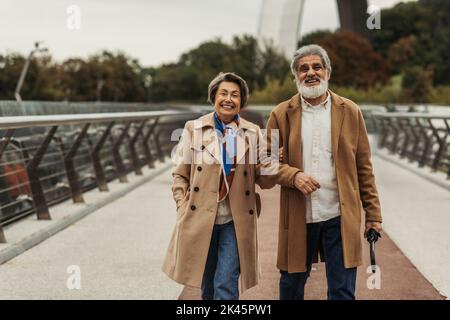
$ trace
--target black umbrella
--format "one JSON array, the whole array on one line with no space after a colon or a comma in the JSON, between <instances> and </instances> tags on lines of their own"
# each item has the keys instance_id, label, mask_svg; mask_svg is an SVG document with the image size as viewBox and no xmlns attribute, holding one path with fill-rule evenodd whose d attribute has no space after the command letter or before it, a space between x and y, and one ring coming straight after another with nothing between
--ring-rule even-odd
<instances>
[{"instance_id":1,"label":"black umbrella","mask_svg":"<svg viewBox=\"0 0 450 320\"><path fill-rule=\"evenodd\" d=\"M369 242L370 246L370 257L372 272L375 273L376 271L375 249L375 242L379 239L377 238L381 238L381 234L374 229L372 227L367 233L367 241Z\"/></svg>"}]
</instances>

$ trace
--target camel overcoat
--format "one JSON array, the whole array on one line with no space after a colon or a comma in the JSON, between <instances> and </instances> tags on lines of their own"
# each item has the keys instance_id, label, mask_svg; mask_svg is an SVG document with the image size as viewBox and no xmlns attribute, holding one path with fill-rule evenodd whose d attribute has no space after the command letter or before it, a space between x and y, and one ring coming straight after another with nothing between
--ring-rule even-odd
<instances>
[{"instance_id":1,"label":"camel overcoat","mask_svg":"<svg viewBox=\"0 0 450 320\"><path fill-rule=\"evenodd\" d=\"M342 241L345 267L350 268L362 265L361 220L363 209L365 213L365 221L382 222L379 199L372 167L370 148L364 120L360 108L353 102L329 91L331 95L331 129L332 155L335 162L336 176L340 204ZM272 129L279 129L280 147L283 147L283 161L276 177L276 183L281 184L279 220L279 235L277 265L278 269L290 272L305 272L306 268L307 236L306 238L305 196L294 187L294 177L297 172L302 171L302 145L301 126L302 112L300 95L298 94L287 101L283 102L272 110L267 126L267 137L271 146L270 133ZM318 261L316 252L314 261Z\"/></svg>"},{"instance_id":2,"label":"camel overcoat","mask_svg":"<svg viewBox=\"0 0 450 320\"><path fill-rule=\"evenodd\" d=\"M222 168L221 164L221 146L218 135L215 131L214 113L210 113L196 120L188 121L185 126L177 150L176 161L177 165L173 171L173 184L172 189L177 208L176 224L169 245L162 270L171 278L181 284L200 288L206 262L218 205L218 197L220 176ZM255 192L255 184L257 177L257 161L250 161L250 150L254 150L261 133L259 127L241 118L237 134L237 161L234 178L228 195L236 234L240 265L240 290L243 291L256 285L260 277L260 269L258 257L258 245L257 218L260 206L259 197Z\"/></svg>"}]
</instances>

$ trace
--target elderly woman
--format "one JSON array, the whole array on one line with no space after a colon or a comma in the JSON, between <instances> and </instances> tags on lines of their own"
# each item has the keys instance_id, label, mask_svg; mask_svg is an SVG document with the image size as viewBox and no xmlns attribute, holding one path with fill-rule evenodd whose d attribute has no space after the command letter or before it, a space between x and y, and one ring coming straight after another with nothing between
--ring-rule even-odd
<instances>
[{"instance_id":1,"label":"elderly woman","mask_svg":"<svg viewBox=\"0 0 450 320\"><path fill-rule=\"evenodd\" d=\"M177 282L187 286L200 287L202 299L226 300L234 300L239 298L238 282L240 276L240 286L241 292L256 285L259 279L259 267L257 241L257 217L259 213L259 197L255 192L255 182L260 182L256 161L252 161L251 153L256 150L260 132L258 126L241 118L238 113L246 106L249 94L248 86L242 78L233 73L220 73L210 84L208 90L208 99L214 106L214 111L195 120L187 122L177 149L178 163L173 172L173 195L177 208L177 220L162 270L171 278Z\"/></svg>"}]
</instances>

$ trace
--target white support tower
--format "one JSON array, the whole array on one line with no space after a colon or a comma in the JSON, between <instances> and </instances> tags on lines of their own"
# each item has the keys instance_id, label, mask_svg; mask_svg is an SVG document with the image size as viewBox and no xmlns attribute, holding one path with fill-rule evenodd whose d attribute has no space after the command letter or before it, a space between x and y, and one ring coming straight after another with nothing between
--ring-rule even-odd
<instances>
[{"instance_id":1,"label":"white support tower","mask_svg":"<svg viewBox=\"0 0 450 320\"><path fill-rule=\"evenodd\" d=\"M303 9L305 0L263 0L259 21L258 34L258 39L261 44L270 43L280 50L290 59L297 48L297 44L299 40L301 22Z\"/></svg>"}]
</instances>

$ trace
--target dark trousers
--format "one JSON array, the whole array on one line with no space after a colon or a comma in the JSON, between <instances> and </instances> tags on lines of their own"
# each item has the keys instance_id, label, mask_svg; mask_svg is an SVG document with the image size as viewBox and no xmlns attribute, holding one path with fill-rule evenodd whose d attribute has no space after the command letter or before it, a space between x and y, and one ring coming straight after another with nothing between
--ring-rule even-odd
<instances>
[{"instance_id":1,"label":"dark trousers","mask_svg":"<svg viewBox=\"0 0 450 320\"><path fill-rule=\"evenodd\" d=\"M307 224L307 271L299 273L289 273L285 271L281 271L280 284L280 300L304 300L304 290L307 279L310 274L312 263L314 253L321 243L324 251L325 258L327 282L328 286L327 296L328 300L355 300L356 268L344 268L341 234L341 225L340 216L327 221Z\"/></svg>"}]
</instances>

